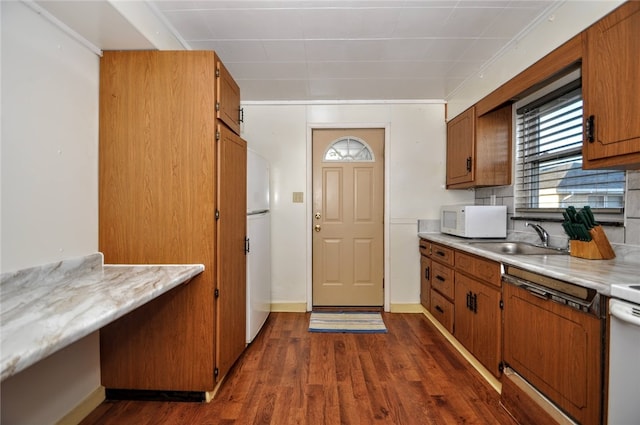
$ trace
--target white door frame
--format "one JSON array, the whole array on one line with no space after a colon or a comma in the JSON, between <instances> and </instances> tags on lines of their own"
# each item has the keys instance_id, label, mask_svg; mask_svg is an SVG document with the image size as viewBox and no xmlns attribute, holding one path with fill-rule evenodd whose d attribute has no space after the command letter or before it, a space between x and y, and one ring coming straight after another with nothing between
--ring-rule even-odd
<instances>
[{"instance_id":1,"label":"white door frame","mask_svg":"<svg viewBox=\"0 0 640 425\"><path fill-rule=\"evenodd\" d=\"M383 305L384 311L390 312L389 257L389 198L388 194L389 180L389 171L388 167L389 161L388 147L389 137L389 123L307 123L306 165L307 173L307 213L306 226L307 230L306 234L307 242L307 311L311 311L313 306L313 301L312 297L313 291L312 268L313 262L312 257L313 251L312 246L313 234L312 230L313 224L313 205L312 198L313 194L312 179L313 172L312 153L312 131L315 129L384 128L384 233L383 237L384 263L384 301Z\"/></svg>"}]
</instances>

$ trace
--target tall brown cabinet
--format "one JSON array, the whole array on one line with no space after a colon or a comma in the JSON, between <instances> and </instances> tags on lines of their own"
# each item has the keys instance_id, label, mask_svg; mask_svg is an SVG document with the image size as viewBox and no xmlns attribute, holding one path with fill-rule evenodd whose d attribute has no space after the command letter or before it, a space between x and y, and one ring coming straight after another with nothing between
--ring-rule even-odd
<instances>
[{"instance_id":1,"label":"tall brown cabinet","mask_svg":"<svg viewBox=\"0 0 640 425\"><path fill-rule=\"evenodd\" d=\"M246 208L246 143L237 134L239 126L226 127L225 119L234 118L233 112L220 116L219 111L239 111L239 89L213 51L105 51L100 63L99 248L108 264L202 263L205 271L186 285L180 286L107 326L100 331L102 384L108 389L210 392L227 372L245 347L246 262L244 249ZM220 109L220 102L230 98L233 104ZM237 93L225 93L230 88Z\"/></svg>"}]
</instances>

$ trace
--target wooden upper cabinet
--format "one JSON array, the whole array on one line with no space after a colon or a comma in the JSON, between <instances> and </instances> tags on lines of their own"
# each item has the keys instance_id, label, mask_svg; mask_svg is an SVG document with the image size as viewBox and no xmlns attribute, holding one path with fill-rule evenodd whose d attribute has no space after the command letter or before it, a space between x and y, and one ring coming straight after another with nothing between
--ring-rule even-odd
<instances>
[{"instance_id":1,"label":"wooden upper cabinet","mask_svg":"<svg viewBox=\"0 0 640 425\"><path fill-rule=\"evenodd\" d=\"M629 1L586 30L584 40L583 77L584 116L586 124L593 116L592 140L585 124L585 138L583 148L583 169L604 168L637 169L640 165L640 77L640 2Z\"/></svg>"},{"instance_id":2,"label":"wooden upper cabinet","mask_svg":"<svg viewBox=\"0 0 640 425\"><path fill-rule=\"evenodd\" d=\"M221 61L217 58L216 69L216 90L217 94L216 103L217 118L223 122L236 134L240 135L240 125L242 117L242 111L240 105L240 89L236 82Z\"/></svg>"},{"instance_id":3,"label":"wooden upper cabinet","mask_svg":"<svg viewBox=\"0 0 640 425\"><path fill-rule=\"evenodd\" d=\"M467 184L473 182L474 178L472 159L474 155L475 139L475 107L471 107L447 123L447 177L446 181L447 187L460 184Z\"/></svg>"},{"instance_id":4,"label":"wooden upper cabinet","mask_svg":"<svg viewBox=\"0 0 640 425\"><path fill-rule=\"evenodd\" d=\"M476 116L476 108L473 106L447 123L447 177L446 181L448 189L460 189L472 187L494 186L507 185L511 183L512 123L512 110L511 105L507 105L480 116Z\"/></svg>"}]
</instances>

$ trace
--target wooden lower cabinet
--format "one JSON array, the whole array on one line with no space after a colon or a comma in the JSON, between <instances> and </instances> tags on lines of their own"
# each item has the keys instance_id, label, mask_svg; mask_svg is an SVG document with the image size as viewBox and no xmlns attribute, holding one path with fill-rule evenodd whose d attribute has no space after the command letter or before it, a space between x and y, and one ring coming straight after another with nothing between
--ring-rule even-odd
<instances>
[{"instance_id":1,"label":"wooden lower cabinet","mask_svg":"<svg viewBox=\"0 0 640 425\"><path fill-rule=\"evenodd\" d=\"M500 365L501 359L501 311L500 307L501 293L498 288L492 287L456 271L455 290L455 328L454 335L496 378L501 375Z\"/></svg>"},{"instance_id":2,"label":"wooden lower cabinet","mask_svg":"<svg viewBox=\"0 0 640 425\"><path fill-rule=\"evenodd\" d=\"M500 263L473 255L422 239L420 243L421 259L421 303L429 302L427 310L457 339L496 377L501 377L502 347L502 312L501 307L502 293L501 268ZM429 300L423 295L428 288Z\"/></svg>"}]
</instances>

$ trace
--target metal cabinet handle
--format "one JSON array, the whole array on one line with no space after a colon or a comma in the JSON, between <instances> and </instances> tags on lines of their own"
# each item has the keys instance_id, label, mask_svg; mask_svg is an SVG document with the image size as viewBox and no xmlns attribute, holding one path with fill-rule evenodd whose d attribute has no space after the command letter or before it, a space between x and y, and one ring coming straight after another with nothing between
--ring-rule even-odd
<instances>
[{"instance_id":1,"label":"metal cabinet handle","mask_svg":"<svg viewBox=\"0 0 640 425\"><path fill-rule=\"evenodd\" d=\"M595 117L594 115L590 115L585 121L585 126L584 124L586 138L589 143L593 143L595 139Z\"/></svg>"}]
</instances>

